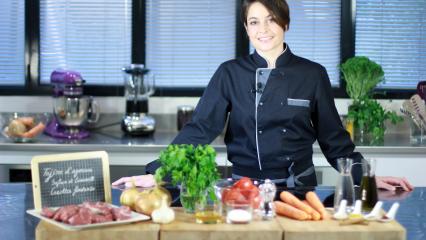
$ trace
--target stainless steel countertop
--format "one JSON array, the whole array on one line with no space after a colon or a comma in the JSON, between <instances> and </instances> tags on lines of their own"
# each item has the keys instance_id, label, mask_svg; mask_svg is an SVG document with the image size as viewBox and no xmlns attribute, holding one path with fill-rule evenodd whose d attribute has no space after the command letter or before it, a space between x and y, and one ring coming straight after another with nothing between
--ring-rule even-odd
<instances>
[{"instance_id":1,"label":"stainless steel countertop","mask_svg":"<svg viewBox=\"0 0 426 240\"><path fill-rule=\"evenodd\" d=\"M165 148L174 138L177 134L176 123L176 115L169 114L153 115L157 122L156 132L150 136L143 136L135 137L129 136L121 131L120 124L123 114L103 114L100 119L97 125L89 127L91 134L89 138L78 140L56 139L41 133L35 142L29 143L13 143L8 139L1 135L0 138L0 151L42 151L48 149L58 151L83 151L97 149L103 149L112 152L158 152ZM356 142L357 150L364 153L383 153L390 154L394 153L403 154L422 154L426 153L426 143L421 145L410 143L410 134L408 121L395 125L388 125L385 137L384 144L380 146L375 146L363 145ZM222 134L217 139L212 142L212 146L219 152L227 152ZM314 145L314 153L321 153L319 146L316 142Z\"/></svg>"}]
</instances>

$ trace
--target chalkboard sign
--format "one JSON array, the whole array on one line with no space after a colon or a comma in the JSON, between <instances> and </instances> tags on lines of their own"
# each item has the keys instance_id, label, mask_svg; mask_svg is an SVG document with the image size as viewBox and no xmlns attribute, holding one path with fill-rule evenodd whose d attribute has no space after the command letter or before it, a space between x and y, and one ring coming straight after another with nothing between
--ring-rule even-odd
<instances>
[{"instance_id":1,"label":"chalkboard sign","mask_svg":"<svg viewBox=\"0 0 426 240\"><path fill-rule=\"evenodd\" d=\"M78 204L87 201L96 201L111 202L111 193L108 156L106 152L102 151L95 152L85 152L34 156L31 162L34 202L35 210L44 207L57 207L70 204Z\"/></svg>"}]
</instances>

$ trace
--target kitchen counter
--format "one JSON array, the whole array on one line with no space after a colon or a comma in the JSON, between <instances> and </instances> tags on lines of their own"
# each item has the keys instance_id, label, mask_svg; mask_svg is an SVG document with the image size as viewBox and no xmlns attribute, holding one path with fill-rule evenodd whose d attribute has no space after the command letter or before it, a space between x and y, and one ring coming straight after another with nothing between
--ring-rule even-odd
<instances>
[{"instance_id":1,"label":"kitchen counter","mask_svg":"<svg viewBox=\"0 0 426 240\"><path fill-rule=\"evenodd\" d=\"M91 134L89 138L78 140L60 139L54 138L44 134L39 135L35 142L29 143L13 143L3 135L0 136L0 150L42 150L48 147L58 151L71 150L71 151L80 150L90 150L96 148L101 148L108 151L159 151L165 148L174 138L178 132L176 128L176 115L169 114L153 115L157 123L156 131L152 135L144 136L130 136L126 134L121 130L120 126L122 114L103 114L100 119L98 124L89 127ZM426 152L426 142L422 144L410 142L409 123L406 121L397 125L389 125L385 135L384 144L377 146L371 146L359 142L355 142L358 151L365 153L375 153L379 152L398 153L422 153ZM211 143L218 152L226 151L224 143L223 134ZM321 151L318 144L314 143L314 153Z\"/></svg>"},{"instance_id":2,"label":"kitchen counter","mask_svg":"<svg viewBox=\"0 0 426 240\"><path fill-rule=\"evenodd\" d=\"M5 240L19 240L23 239L28 240L35 239L35 229L39 221L35 218L25 213L26 209L33 209L33 199L32 188L31 184L21 183L16 184L8 183L6 184L0 184L0 239ZM426 214L425 204L426 204L424 196L426 192L426 187L415 188L413 192L397 192L379 191L379 198L384 201L384 209L389 209L390 205L396 201L400 202L400 208L397 215L397 220L407 229L407 239L412 240L425 239L426 231L426 227L424 221ZM317 187L315 190L326 206L331 206L332 202L332 196L334 189L331 187ZM113 204L118 204L121 191L117 189L112 189L112 198ZM176 204L176 191L171 191ZM244 224L239 226L244 229Z\"/></svg>"},{"instance_id":3,"label":"kitchen counter","mask_svg":"<svg viewBox=\"0 0 426 240\"><path fill-rule=\"evenodd\" d=\"M121 131L120 125L122 114L102 114L99 123L90 127L91 134L89 138L77 140L58 139L42 134L32 143L14 143L0 134L0 176L2 166L20 165L28 167L33 156L40 155L71 152L104 150L108 152L111 166L143 166L158 157L159 153L173 140L177 133L176 124L176 115L169 114L153 115L157 123L156 132L150 136L133 137L125 134ZM361 152L366 157L378 159L377 175L416 176L414 180L409 179L417 186L426 186L426 177L419 166L425 165L424 156L426 149L426 143L420 144L410 142L410 127L408 121L395 125L388 125L383 145L379 146L370 146L355 142L357 151ZM330 168L317 143L313 147L313 160L318 172L323 171L323 176L332 176L328 179L323 179L322 184L331 185L335 179L335 171ZM223 136L221 135L211 143L217 152L217 163L221 166L231 166L227 159ZM405 169L400 168L401 161L405 163Z\"/></svg>"}]
</instances>

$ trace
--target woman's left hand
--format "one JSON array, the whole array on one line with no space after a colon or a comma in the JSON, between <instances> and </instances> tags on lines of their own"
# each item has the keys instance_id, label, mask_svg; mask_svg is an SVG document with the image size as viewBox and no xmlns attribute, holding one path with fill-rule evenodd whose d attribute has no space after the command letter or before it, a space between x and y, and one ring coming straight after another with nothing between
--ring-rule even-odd
<instances>
[{"instance_id":1,"label":"woman's left hand","mask_svg":"<svg viewBox=\"0 0 426 240\"><path fill-rule=\"evenodd\" d=\"M382 189L390 190L391 191L395 191L398 186L402 188L405 191L412 191L414 188L409 182L406 178L395 177L383 176L376 176L376 178L377 188Z\"/></svg>"}]
</instances>

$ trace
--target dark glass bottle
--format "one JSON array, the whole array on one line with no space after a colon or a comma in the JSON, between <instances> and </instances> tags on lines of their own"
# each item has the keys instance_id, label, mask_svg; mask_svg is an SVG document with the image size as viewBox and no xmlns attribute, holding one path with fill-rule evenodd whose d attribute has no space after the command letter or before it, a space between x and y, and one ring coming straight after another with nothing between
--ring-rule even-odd
<instances>
[{"instance_id":1,"label":"dark glass bottle","mask_svg":"<svg viewBox=\"0 0 426 240\"><path fill-rule=\"evenodd\" d=\"M377 186L375 178L375 172L376 160L374 159L363 159L362 162L363 176L361 181L360 192L360 198L362 202L362 210L367 212L372 210L378 200Z\"/></svg>"},{"instance_id":2,"label":"dark glass bottle","mask_svg":"<svg viewBox=\"0 0 426 240\"><path fill-rule=\"evenodd\" d=\"M365 211L371 211L375 205L378 200L377 187L374 174L373 176L366 176L364 175L361 182L360 191L360 195L362 202L362 209Z\"/></svg>"}]
</instances>

